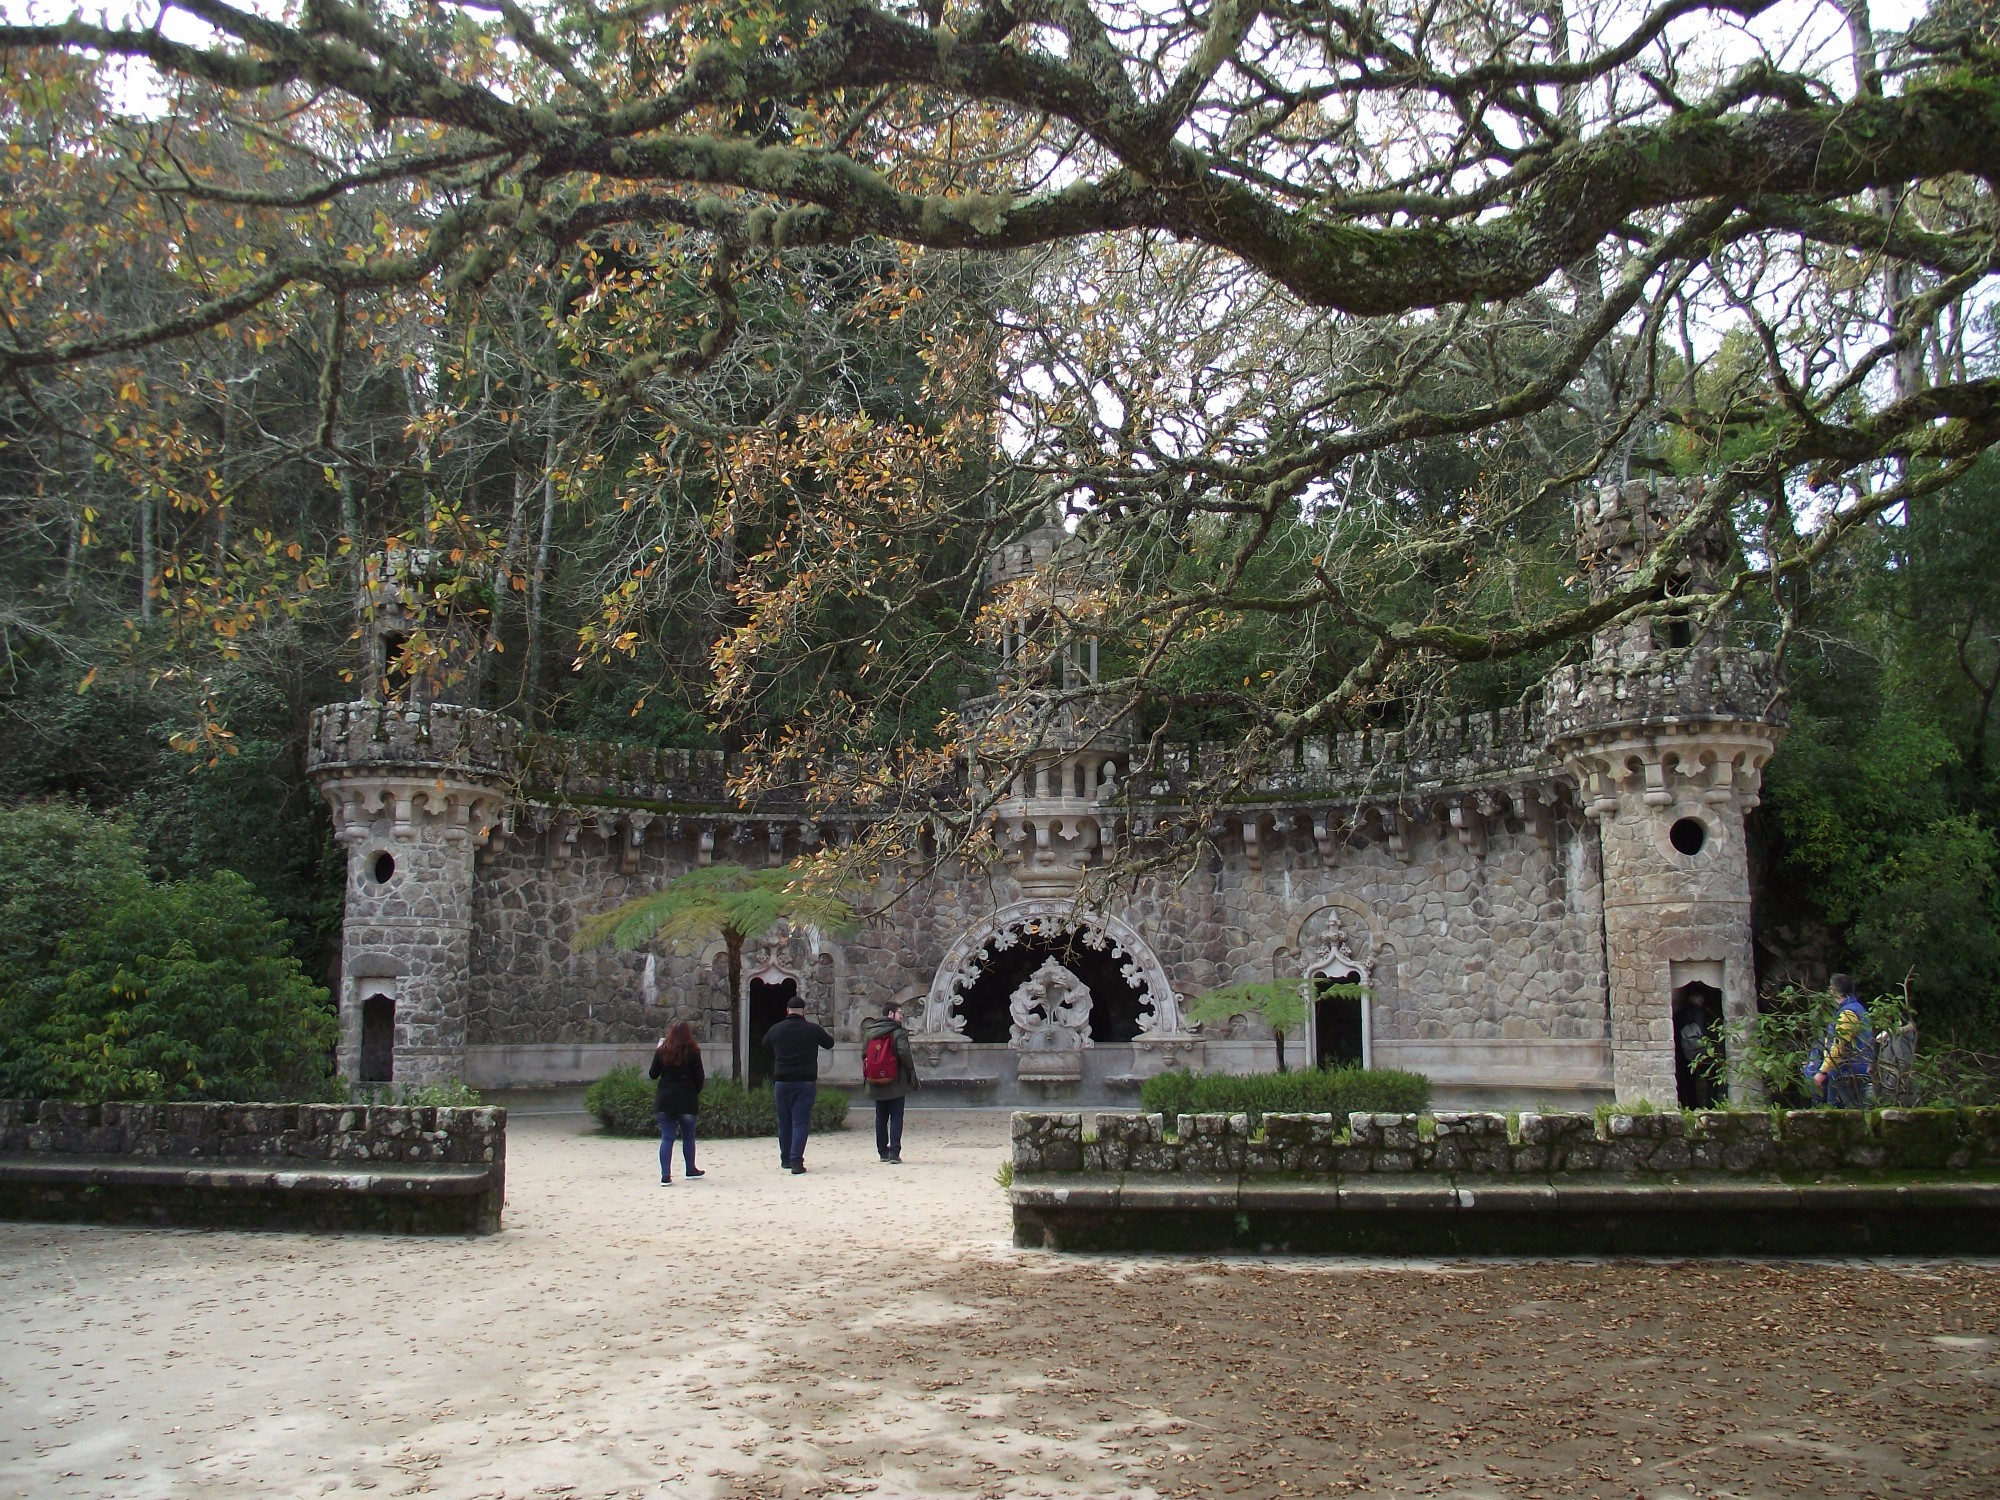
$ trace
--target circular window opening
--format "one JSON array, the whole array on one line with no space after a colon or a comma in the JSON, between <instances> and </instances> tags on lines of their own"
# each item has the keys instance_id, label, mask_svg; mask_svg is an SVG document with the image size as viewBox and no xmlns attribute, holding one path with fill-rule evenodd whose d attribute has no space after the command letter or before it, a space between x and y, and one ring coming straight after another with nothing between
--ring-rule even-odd
<instances>
[{"instance_id":1,"label":"circular window opening","mask_svg":"<svg viewBox=\"0 0 2000 1500\"><path fill-rule=\"evenodd\" d=\"M377 854L372 863L371 874L374 881L379 884L387 883L394 875L397 866L393 857L387 850Z\"/></svg>"},{"instance_id":2,"label":"circular window opening","mask_svg":"<svg viewBox=\"0 0 2000 1500\"><path fill-rule=\"evenodd\" d=\"M1704 846L1707 838L1707 830L1700 820L1687 816L1674 822L1669 831L1669 839L1674 849L1683 855L1690 856L1698 854Z\"/></svg>"}]
</instances>

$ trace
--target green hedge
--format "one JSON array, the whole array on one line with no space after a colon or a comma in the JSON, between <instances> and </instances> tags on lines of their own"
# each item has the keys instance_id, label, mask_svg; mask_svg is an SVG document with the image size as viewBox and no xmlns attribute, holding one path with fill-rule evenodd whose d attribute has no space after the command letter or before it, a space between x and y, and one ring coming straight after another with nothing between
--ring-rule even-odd
<instances>
[{"instance_id":1,"label":"green hedge","mask_svg":"<svg viewBox=\"0 0 2000 1500\"><path fill-rule=\"evenodd\" d=\"M774 1097L769 1085L749 1089L730 1078L711 1078L700 1097L698 1136L705 1139L774 1136L776 1128ZM585 1092L585 1107L612 1134L651 1137L658 1133L653 1111L654 1085L636 1066L617 1066L605 1073ZM850 1096L843 1090L820 1086L811 1114L811 1130L818 1132L845 1128Z\"/></svg>"},{"instance_id":2,"label":"green hedge","mask_svg":"<svg viewBox=\"0 0 2000 1500\"><path fill-rule=\"evenodd\" d=\"M1351 1113L1419 1113L1429 1107L1430 1081L1424 1075L1397 1070L1345 1068L1251 1075L1197 1074L1185 1071L1166 1072L1145 1080L1141 1095L1144 1110L1164 1114L1170 1130L1181 1113L1248 1113L1255 1125L1265 1113L1331 1113L1339 1120Z\"/></svg>"}]
</instances>

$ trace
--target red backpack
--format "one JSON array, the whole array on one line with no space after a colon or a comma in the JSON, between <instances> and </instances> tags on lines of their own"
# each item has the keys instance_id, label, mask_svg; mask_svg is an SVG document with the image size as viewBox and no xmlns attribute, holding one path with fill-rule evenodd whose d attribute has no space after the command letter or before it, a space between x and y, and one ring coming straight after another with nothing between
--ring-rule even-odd
<instances>
[{"instance_id":1,"label":"red backpack","mask_svg":"<svg viewBox=\"0 0 2000 1500\"><path fill-rule=\"evenodd\" d=\"M870 1039L864 1050L862 1073L864 1082L871 1084L889 1084L895 1081L899 1072L894 1033L887 1033Z\"/></svg>"}]
</instances>

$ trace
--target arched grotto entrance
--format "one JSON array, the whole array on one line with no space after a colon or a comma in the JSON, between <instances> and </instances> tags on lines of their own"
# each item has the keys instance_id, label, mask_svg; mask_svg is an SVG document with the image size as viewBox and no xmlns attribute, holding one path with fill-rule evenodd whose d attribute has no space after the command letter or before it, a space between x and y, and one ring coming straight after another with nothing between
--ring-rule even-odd
<instances>
[{"instance_id":1,"label":"arched grotto entrance","mask_svg":"<svg viewBox=\"0 0 2000 1500\"><path fill-rule=\"evenodd\" d=\"M954 1013L964 1021L963 1036L975 1043L1007 1043L1011 1033L1010 998L1050 958L1083 982L1092 997L1088 1032L1095 1043L1125 1043L1140 1035L1152 1005L1128 964L1107 945L1092 948L1086 932L1060 929L1047 932L1037 929L997 932L985 943L974 961L978 976L959 994Z\"/></svg>"}]
</instances>

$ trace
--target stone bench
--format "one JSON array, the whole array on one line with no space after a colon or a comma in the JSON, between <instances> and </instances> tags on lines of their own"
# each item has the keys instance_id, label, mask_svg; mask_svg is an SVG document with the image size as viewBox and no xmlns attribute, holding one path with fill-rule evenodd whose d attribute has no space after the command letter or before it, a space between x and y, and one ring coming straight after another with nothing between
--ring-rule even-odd
<instances>
[{"instance_id":1,"label":"stone bench","mask_svg":"<svg viewBox=\"0 0 2000 1500\"><path fill-rule=\"evenodd\" d=\"M73 1103L0 1100L0 1219L232 1228L403 1233L490 1233L499 1229L504 1195L504 1110L371 1106Z\"/></svg>"},{"instance_id":2,"label":"stone bench","mask_svg":"<svg viewBox=\"0 0 2000 1500\"><path fill-rule=\"evenodd\" d=\"M1016 1245L1070 1251L1157 1251L1424 1256L1657 1254L1661 1255L1992 1254L2000 1250L2000 1182L1931 1181L1713 1182L1440 1182L1430 1177L1372 1177L1362 1184L1225 1180L1201 1181L1097 1176L1019 1178L1010 1193Z\"/></svg>"},{"instance_id":3,"label":"stone bench","mask_svg":"<svg viewBox=\"0 0 2000 1500\"><path fill-rule=\"evenodd\" d=\"M1528 1114L1270 1115L1254 1128L1246 1115L1186 1115L1170 1133L1159 1114L1103 1112L1086 1131L1080 1113L1021 1112L1014 1115L1011 1201L1017 1245L1069 1250L1164 1250L1427 1255L1532 1254L2000 1254L2000 1110L1819 1111L1580 1115Z\"/></svg>"}]
</instances>

